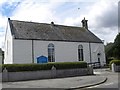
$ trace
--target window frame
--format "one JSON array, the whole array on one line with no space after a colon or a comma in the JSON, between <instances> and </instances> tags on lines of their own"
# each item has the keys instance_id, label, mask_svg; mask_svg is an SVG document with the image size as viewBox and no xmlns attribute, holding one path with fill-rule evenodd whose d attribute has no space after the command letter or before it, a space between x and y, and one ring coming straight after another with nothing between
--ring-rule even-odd
<instances>
[{"instance_id":1,"label":"window frame","mask_svg":"<svg viewBox=\"0 0 120 90\"><path fill-rule=\"evenodd\" d=\"M55 47L53 43L49 43L51 44L48 44L48 62L55 62Z\"/></svg>"},{"instance_id":2,"label":"window frame","mask_svg":"<svg viewBox=\"0 0 120 90\"><path fill-rule=\"evenodd\" d=\"M78 45L78 60L80 61L84 61L84 54L83 49L83 45Z\"/></svg>"}]
</instances>

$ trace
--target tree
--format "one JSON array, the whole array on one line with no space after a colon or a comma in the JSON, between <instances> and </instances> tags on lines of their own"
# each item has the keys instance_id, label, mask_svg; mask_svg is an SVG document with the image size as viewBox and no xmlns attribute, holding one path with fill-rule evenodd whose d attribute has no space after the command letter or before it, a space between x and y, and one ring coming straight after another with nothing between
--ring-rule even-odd
<instances>
[{"instance_id":1,"label":"tree","mask_svg":"<svg viewBox=\"0 0 120 90\"><path fill-rule=\"evenodd\" d=\"M116 37L114 41L114 45L113 56L117 58L118 59L120 59L120 32Z\"/></svg>"},{"instance_id":2,"label":"tree","mask_svg":"<svg viewBox=\"0 0 120 90\"><path fill-rule=\"evenodd\" d=\"M105 47L106 59L106 63L109 63L113 58L113 53L114 47L114 43L107 43L107 45Z\"/></svg>"},{"instance_id":3,"label":"tree","mask_svg":"<svg viewBox=\"0 0 120 90\"><path fill-rule=\"evenodd\" d=\"M106 55L108 58L113 56L113 51L112 53L113 49L114 43L107 43L107 46L106 44L105 49Z\"/></svg>"},{"instance_id":4,"label":"tree","mask_svg":"<svg viewBox=\"0 0 120 90\"><path fill-rule=\"evenodd\" d=\"M116 37L114 41L114 43L108 43L105 47L106 58L108 59L106 59L107 61L105 62L109 63L110 60L115 59L119 59L120 61L120 32Z\"/></svg>"}]
</instances>

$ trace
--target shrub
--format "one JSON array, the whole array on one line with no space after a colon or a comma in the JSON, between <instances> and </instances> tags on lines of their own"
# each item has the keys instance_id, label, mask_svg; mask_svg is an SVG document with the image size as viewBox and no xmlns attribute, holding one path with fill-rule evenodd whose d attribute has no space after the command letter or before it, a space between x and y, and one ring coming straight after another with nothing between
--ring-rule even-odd
<instances>
[{"instance_id":1,"label":"shrub","mask_svg":"<svg viewBox=\"0 0 120 90\"><path fill-rule=\"evenodd\" d=\"M113 63L117 65L120 65L120 60L112 60L110 63L110 65Z\"/></svg>"},{"instance_id":2,"label":"shrub","mask_svg":"<svg viewBox=\"0 0 120 90\"><path fill-rule=\"evenodd\" d=\"M57 70L58 69L67 69L82 68L86 68L87 67L87 63L85 62L51 62L53 63L39 64L3 64L2 67L2 71L5 67L8 71L9 72L13 72L28 71L34 71L45 70L49 70L53 67L51 66L55 66Z\"/></svg>"}]
</instances>

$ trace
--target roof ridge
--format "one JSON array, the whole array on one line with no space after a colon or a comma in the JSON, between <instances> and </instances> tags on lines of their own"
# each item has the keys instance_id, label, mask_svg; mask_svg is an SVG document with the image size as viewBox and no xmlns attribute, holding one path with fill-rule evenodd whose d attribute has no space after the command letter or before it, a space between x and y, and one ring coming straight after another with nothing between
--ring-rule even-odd
<instances>
[{"instance_id":1,"label":"roof ridge","mask_svg":"<svg viewBox=\"0 0 120 90\"><path fill-rule=\"evenodd\" d=\"M28 23L41 24L51 25L51 23L44 23L31 21L26 21L14 20L10 20L12 21L21 22ZM76 26L72 26L61 24L55 24L54 22L54 26L60 26L67 27L80 28L85 28L83 27Z\"/></svg>"}]
</instances>

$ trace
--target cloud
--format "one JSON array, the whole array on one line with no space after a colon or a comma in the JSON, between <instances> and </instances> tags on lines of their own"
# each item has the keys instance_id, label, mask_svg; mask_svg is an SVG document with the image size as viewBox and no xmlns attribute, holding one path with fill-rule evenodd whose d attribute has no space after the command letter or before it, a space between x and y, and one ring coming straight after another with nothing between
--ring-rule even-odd
<instances>
[{"instance_id":1,"label":"cloud","mask_svg":"<svg viewBox=\"0 0 120 90\"><path fill-rule=\"evenodd\" d=\"M3 7L2 9L3 4L7 2L9 6L11 3L11 1L16 1L14 0L0 0L0 48L3 47L4 44L5 34L7 23L7 16L3 15Z\"/></svg>"},{"instance_id":2,"label":"cloud","mask_svg":"<svg viewBox=\"0 0 120 90\"><path fill-rule=\"evenodd\" d=\"M103 7L101 11L101 15L100 13L97 17L96 15L96 18L95 18L98 23L97 26L100 27L104 27L108 28L113 27L117 27L118 25L118 21L117 23L118 19L118 6L115 1L114 3L112 2L107 2L104 4L100 3L103 5L100 7Z\"/></svg>"},{"instance_id":3,"label":"cloud","mask_svg":"<svg viewBox=\"0 0 120 90\"><path fill-rule=\"evenodd\" d=\"M118 5L118 0L85 0L62 0L22 0L0 0L0 5L0 9L4 9L2 8L1 8L6 2L7 4L9 9L8 10L10 14L6 15L3 15L3 12L0 12L0 47L2 46L4 39L5 30L7 22L7 16L11 18L12 19L18 20L29 21L45 23L49 23L52 21L53 21L57 24L67 25L70 26L70 25L75 26L81 26L81 21L85 16L88 21L89 29L99 37L107 42L113 41L118 31L117 27L118 23L117 20L120 19L119 17L118 19L118 11L117 13ZM15 8L13 9L11 11L11 8ZM80 8L79 10L77 9ZM18 3L20 4L17 4Z\"/></svg>"},{"instance_id":4,"label":"cloud","mask_svg":"<svg viewBox=\"0 0 120 90\"><path fill-rule=\"evenodd\" d=\"M88 25L90 30L99 37L104 40L106 41L104 42L113 42L113 41L115 37L118 32L118 0L112 0L114 1L106 0L101 0L98 2L96 2L87 6L85 9L85 11L82 11L80 16L78 17L68 17L66 18L64 23L67 24L74 25L78 25L76 26L80 25L80 20L84 19L83 18L83 17L87 17L86 18L88 21Z\"/></svg>"},{"instance_id":5,"label":"cloud","mask_svg":"<svg viewBox=\"0 0 120 90\"><path fill-rule=\"evenodd\" d=\"M4 38L5 35L5 32L7 24L7 17L2 15L1 11L0 13L0 48L3 47L4 40L5 36Z\"/></svg>"},{"instance_id":6,"label":"cloud","mask_svg":"<svg viewBox=\"0 0 120 90\"><path fill-rule=\"evenodd\" d=\"M118 32L118 1L116 0L116 1L114 0L114 2L106 1L107 2L102 1L99 3L97 3L94 7L93 5L93 9L98 13L94 13L97 14L92 16L94 16L93 19L94 20L90 25L91 30L98 36L102 39L105 40L105 43L109 42L113 42ZM95 8L97 9L94 9Z\"/></svg>"},{"instance_id":7,"label":"cloud","mask_svg":"<svg viewBox=\"0 0 120 90\"><path fill-rule=\"evenodd\" d=\"M0 47L3 47L5 32L7 24L7 17L10 17L11 19L15 19L19 20L28 21L49 23L52 21L53 21L57 22L61 20L60 19L56 17L55 12L56 12L56 8L60 6L62 6L60 5L64 3L65 2L57 3L59 2L55 2L52 0L47 0L46 2L43 0L44 1L40 0L39 1L37 0L26 0L22 1L18 0L2 0L2 3L0 0L0 22L1 20L0 27Z\"/></svg>"},{"instance_id":8,"label":"cloud","mask_svg":"<svg viewBox=\"0 0 120 90\"><path fill-rule=\"evenodd\" d=\"M58 7L63 3L51 2L40 2L39 4L39 1L34 0L29 3L27 2L30 0L24 0L26 1L22 2L21 3L16 9L13 13L13 16L10 18L15 19L29 21L39 22L43 22L47 23L53 21L59 21L60 19L55 16L56 9L54 9Z\"/></svg>"},{"instance_id":9,"label":"cloud","mask_svg":"<svg viewBox=\"0 0 120 90\"><path fill-rule=\"evenodd\" d=\"M118 29L119 31L118 32L120 33L120 2L119 0L118 7Z\"/></svg>"},{"instance_id":10,"label":"cloud","mask_svg":"<svg viewBox=\"0 0 120 90\"><path fill-rule=\"evenodd\" d=\"M95 6L93 6L93 9L92 14L94 10L94 12L98 12L94 14L96 14L97 15L93 15L93 22L91 22L90 26L92 31L97 34L100 38L105 40L105 42L113 42L118 32L118 1L116 0L116 1L114 0L114 2L111 2L106 0L106 3L105 1L101 1L101 2L95 4ZM88 14L90 18L91 15Z\"/></svg>"},{"instance_id":11,"label":"cloud","mask_svg":"<svg viewBox=\"0 0 120 90\"><path fill-rule=\"evenodd\" d=\"M3 17L1 13L0 14L0 48L3 47L4 39L5 32L7 24L7 19L4 15Z\"/></svg>"},{"instance_id":12,"label":"cloud","mask_svg":"<svg viewBox=\"0 0 120 90\"><path fill-rule=\"evenodd\" d=\"M3 48L5 38L4 37L5 33L4 35L4 32L0 32L0 49L2 47Z\"/></svg>"},{"instance_id":13,"label":"cloud","mask_svg":"<svg viewBox=\"0 0 120 90\"><path fill-rule=\"evenodd\" d=\"M2 16L0 13L0 28L5 29L7 22L6 23L7 19L6 16Z\"/></svg>"}]
</instances>

